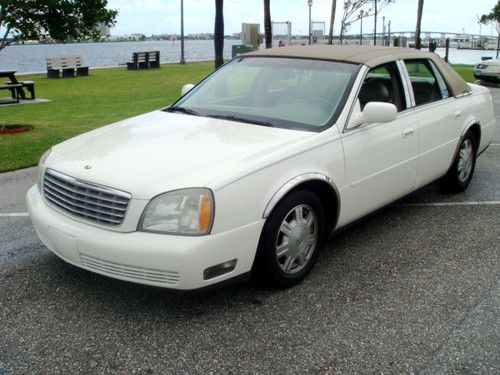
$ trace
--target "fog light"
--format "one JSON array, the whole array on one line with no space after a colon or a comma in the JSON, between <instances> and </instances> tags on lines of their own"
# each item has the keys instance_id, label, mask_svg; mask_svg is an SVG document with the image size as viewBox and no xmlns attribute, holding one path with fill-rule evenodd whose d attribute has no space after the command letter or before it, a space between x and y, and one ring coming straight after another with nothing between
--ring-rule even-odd
<instances>
[{"instance_id":1,"label":"fog light","mask_svg":"<svg viewBox=\"0 0 500 375\"><path fill-rule=\"evenodd\" d=\"M234 260L227 261L223 263L210 267L204 270L203 275L204 280L212 279L213 278L230 272L233 271L236 265L237 261L237 259L232 259Z\"/></svg>"}]
</instances>

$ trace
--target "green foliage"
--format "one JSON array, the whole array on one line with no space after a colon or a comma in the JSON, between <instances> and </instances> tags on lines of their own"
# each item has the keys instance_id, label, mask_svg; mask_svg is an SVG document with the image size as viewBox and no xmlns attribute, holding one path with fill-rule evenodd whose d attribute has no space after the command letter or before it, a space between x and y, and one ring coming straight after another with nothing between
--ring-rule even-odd
<instances>
[{"instance_id":1,"label":"green foliage","mask_svg":"<svg viewBox=\"0 0 500 375\"><path fill-rule=\"evenodd\" d=\"M33 40L43 40L49 37L57 41L79 40L86 39L98 39L99 33L97 27L100 22L109 25L114 25L117 14L116 10L107 9L107 0L0 0L0 28L4 30L0 38L0 51L14 41Z\"/></svg>"},{"instance_id":2,"label":"green foliage","mask_svg":"<svg viewBox=\"0 0 500 375\"><path fill-rule=\"evenodd\" d=\"M490 13L481 16L480 21L485 24L491 22L500 22L500 0L498 0L497 4L492 9Z\"/></svg>"}]
</instances>

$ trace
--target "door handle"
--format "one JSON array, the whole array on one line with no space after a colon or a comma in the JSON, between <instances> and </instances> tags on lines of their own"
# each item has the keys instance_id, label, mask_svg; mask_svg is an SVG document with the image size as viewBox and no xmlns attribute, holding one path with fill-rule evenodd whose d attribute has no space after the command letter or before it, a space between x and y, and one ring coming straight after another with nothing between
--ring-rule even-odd
<instances>
[{"instance_id":1,"label":"door handle","mask_svg":"<svg viewBox=\"0 0 500 375\"><path fill-rule=\"evenodd\" d=\"M454 113L455 118L457 118L461 116L462 115L462 111L459 110L455 112Z\"/></svg>"},{"instance_id":2,"label":"door handle","mask_svg":"<svg viewBox=\"0 0 500 375\"><path fill-rule=\"evenodd\" d=\"M414 135L415 131L415 128L409 128L405 129L402 133L402 137L404 138L407 138Z\"/></svg>"}]
</instances>

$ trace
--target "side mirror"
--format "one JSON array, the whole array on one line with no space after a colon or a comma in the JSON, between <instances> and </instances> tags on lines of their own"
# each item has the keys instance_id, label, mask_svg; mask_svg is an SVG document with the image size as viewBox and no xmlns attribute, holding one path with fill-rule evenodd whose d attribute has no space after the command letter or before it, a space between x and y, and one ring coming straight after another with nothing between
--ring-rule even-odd
<instances>
[{"instance_id":1,"label":"side mirror","mask_svg":"<svg viewBox=\"0 0 500 375\"><path fill-rule=\"evenodd\" d=\"M368 102L365 106L362 112L356 114L352 117L348 127L351 128L364 124L369 123L385 123L390 122L396 119L397 115L397 109L395 105L390 103L380 102Z\"/></svg>"},{"instance_id":2,"label":"side mirror","mask_svg":"<svg viewBox=\"0 0 500 375\"><path fill-rule=\"evenodd\" d=\"M193 84L186 84L182 87L181 92L181 96L183 96L189 92L195 85Z\"/></svg>"}]
</instances>

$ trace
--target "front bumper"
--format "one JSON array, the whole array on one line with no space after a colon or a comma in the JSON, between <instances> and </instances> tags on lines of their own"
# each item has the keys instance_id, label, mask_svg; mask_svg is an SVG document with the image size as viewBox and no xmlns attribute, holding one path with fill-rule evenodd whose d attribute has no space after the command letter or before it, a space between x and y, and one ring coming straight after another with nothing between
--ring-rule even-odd
<instances>
[{"instance_id":1,"label":"front bumper","mask_svg":"<svg viewBox=\"0 0 500 375\"><path fill-rule=\"evenodd\" d=\"M27 193L28 211L40 240L53 252L67 262L90 271L126 281L174 289L189 290L201 288L247 273L251 270L264 220L228 231L212 235L195 237L166 235L142 232L116 232L92 226L73 219L55 210L46 203L35 185ZM236 268L232 271L209 280L202 279L204 269L237 258Z\"/></svg>"}]
</instances>

